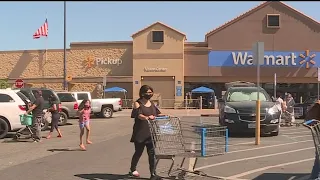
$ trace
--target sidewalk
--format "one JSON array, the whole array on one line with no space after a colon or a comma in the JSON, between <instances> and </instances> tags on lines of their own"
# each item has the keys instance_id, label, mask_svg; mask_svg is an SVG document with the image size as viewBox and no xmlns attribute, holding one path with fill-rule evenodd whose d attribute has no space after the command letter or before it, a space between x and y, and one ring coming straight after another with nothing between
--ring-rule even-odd
<instances>
[{"instance_id":1,"label":"sidewalk","mask_svg":"<svg viewBox=\"0 0 320 180\"><path fill-rule=\"evenodd\" d=\"M218 117L219 114L218 109L201 109L203 110L197 109L160 109L160 110L163 114L167 114L175 116L202 116L200 115L207 116L211 116ZM124 110L117 112L114 113L114 115L119 117L120 116L130 116L132 110L130 109L124 109Z\"/></svg>"}]
</instances>

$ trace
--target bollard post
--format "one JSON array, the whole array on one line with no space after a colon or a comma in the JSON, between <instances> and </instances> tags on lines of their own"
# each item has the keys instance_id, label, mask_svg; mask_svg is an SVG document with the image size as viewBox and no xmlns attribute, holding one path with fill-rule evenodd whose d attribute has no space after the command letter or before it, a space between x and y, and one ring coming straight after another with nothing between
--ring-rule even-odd
<instances>
[{"instance_id":1,"label":"bollard post","mask_svg":"<svg viewBox=\"0 0 320 180\"><path fill-rule=\"evenodd\" d=\"M206 128L201 128L201 156L206 156Z\"/></svg>"},{"instance_id":2,"label":"bollard post","mask_svg":"<svg viewBox=\"0 0 320 180\"><path fill-rule=\"evenodd\" d=\"M229 132L227 128L226 127L225 136L225 152L228 152L228 142L229 138L228 140L229 136Z\"/></svg>"},{"instance_id":3,"label":"bollard post","mask_svg":"<svg viewBox=\"0 0 320 180\"><path fill-rule=\"evenodd\" d=\"M260 101L259 98L256 102L256 123L255 138L255 145L260 145Z\"/></svg>"},{"instance_id":4,"label":"bollard post","mask_svg":"<svg viewBox=\"0 0 320 180\"><path fill-rule=\"evenodd\" d=\"M189 161L188 171L193 172L194 170L194 166L196 162L196 161L195 157L191 157L190 156ZM195 141L191 142L191 148L190 146L191 153L195 153L195 142L193 142Z\"/></svg>"},{"instance_id":5,"label":"bollard post","mask_svg":"<svg viewBox=\"0 0 320 180\"><path fill-rule=\"evenodd\" d=\"M185 102L184 100L185 105L185 109L188 109L188 98L189 97L185 96Z\"/></svg>"}]
</instances>

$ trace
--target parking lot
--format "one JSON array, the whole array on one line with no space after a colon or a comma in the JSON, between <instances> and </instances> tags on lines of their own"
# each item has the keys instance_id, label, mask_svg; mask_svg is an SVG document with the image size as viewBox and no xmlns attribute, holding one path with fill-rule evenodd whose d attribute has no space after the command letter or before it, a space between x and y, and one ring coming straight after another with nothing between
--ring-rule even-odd
<instances>
[{"instance_id":1,"label":"parking lot","mask_svg":"<svg viewBox=\"0 0 320 180\"><path fill-rule=\"evenodd\" d=\"M133 120L129 118L125 112L117 114L111 119L92 119L92 140L94 144L87 147L87 151L79 151L78 144L78 136L79 132L76 120L70 120L71 125L61 127L63 134L63 139L53 138L49 140L44 139L42 143L34 143L29 140L24 140L21 142L12 142L10 137L1 140L0 163L0 169L1 179L11 180L58 179L68 180L79 179L89 179L93 180L108 179L126 179L133 150L133 146L129 141L131 135ZM225 179L236 180L244 179L265 180L275 179L284 180L300 180L307 179L312 167L314 158L314 147L312 138L309 130L301 126L299 127L285 127L281 128L280 136L274 137L261 137L261 146L254 145L254 137L244 136L229 137L229 152L224 155L207 158L201 158L198 162L197 169L203 171L209 175L218 176ZM141 175L146 178L149 178L147 158L146 151L139 163L138 169ZM199 116L190 116L183 119L199 119ZM213 122L217 122L217 117L211 117Z\"/></svg>"}]
</instances>

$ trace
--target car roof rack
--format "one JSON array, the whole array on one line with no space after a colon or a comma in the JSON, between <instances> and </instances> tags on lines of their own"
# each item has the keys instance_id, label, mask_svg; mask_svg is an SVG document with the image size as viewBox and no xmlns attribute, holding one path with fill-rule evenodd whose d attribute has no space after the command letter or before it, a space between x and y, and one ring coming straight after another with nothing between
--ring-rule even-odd
<instances>
[{"instance_id":1,"label":"car roof rack","mask_svg":"<svg viewBox=\"0 0 320 180\"><path fill-rule=\"evenodd\" d=\"M230 82L225 84L226 88L227 89L231 87L256 87L256 84L251 82L239 81L233 81L235 82Z\"/></svg>"}]
</instances>

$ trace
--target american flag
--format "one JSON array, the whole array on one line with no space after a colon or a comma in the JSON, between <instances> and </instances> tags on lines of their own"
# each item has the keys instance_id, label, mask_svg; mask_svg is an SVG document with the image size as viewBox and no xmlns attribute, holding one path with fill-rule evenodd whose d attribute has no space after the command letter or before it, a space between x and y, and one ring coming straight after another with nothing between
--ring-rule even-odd
<instances>
[{"instance_id":1,"label":"american flag","mask_svg":"<svg viewBox=\"0 0 320 180\"><path fill-rule=\"evenodd\" d=\"M46 19L44 24L34 33L33 38L33 39L37 39L41 37L42 36L46 36L47 38L48 34L48 24L47 19Z\"/></svg>"}]
</instances>

